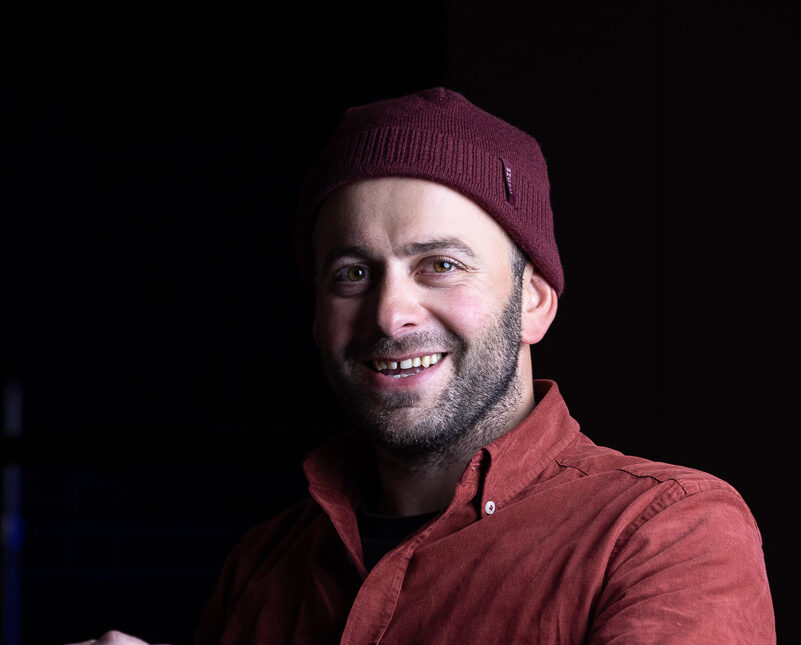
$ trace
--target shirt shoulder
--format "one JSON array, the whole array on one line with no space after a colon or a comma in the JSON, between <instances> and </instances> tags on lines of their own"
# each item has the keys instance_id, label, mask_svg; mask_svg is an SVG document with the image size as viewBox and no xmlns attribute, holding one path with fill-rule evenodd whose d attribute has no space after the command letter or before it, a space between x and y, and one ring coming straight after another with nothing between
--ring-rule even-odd
<instances>
[{"instance_id":1,"label":"shirt shoulder","mask_svg":"<svg viewBox=\"0 0 801 645\"><path fill-rule=\"evenodd\" d=\"M295 543L298 536L321 517L320 507L309 497L301 500L287 509L249 529L234 549L232 553L246 569L252 569L255 564L268 565L271 558L283 552L285 548Z\"/></svg>"},{"instance_id":2,"label":"shirt shoulder","mask_svg":"<svg viewBox=\"0 0 801 645\"><path fill-rule=\"evenodd\" d=\"M308 498L251 528L228 554L216 587L206 606L196 633L195 645L208 645L221 642L223 631L233 618L233 611L240 597L251 582L259 577L261 572L268 570L293 546L299 534L315 522L320 516L319 508Z\"/></svg>"},{"instance_id":3,"label":"shirt shoulder","mask_svg":"<svg viewBox=\"0 0 801 645\"><path fill-rule=\"evenodd\" d=\"M724 507L737 513L739 525L753 535L757 543L761 544L761 535L755 519L745 501L735 487L717 476L698 469L627 455L609 448L596 445L583 434L555 458L557 469L555 477L566 477L593 483L585 488L593 492L599 502L603 501L613 506L620 504L621 517L627 525L620 537L622 543L647 522L657 519L667 509L676 506L685 516L687 522L691 516L701 517L706 521L713 521L717 515L726 514Z\"/></svg>"},{"instance_id":4,"label":"shirt shoulder","mask_svg":"<svg viewBox=\"0 0 801 645\"><path fill-rule=\"evenodd\" d=\"M582 434L579 439L557 456L555 461L561 469L570 469L587 477L606 477L609 486L616 484L622 487L636 483L653 486L673 485L678 488L677 493L681 496L712 490L726 491L740 497L735 488L721 478L698 469L624 454L616 450L596 445Z\"/></svg>"}]
</instances>

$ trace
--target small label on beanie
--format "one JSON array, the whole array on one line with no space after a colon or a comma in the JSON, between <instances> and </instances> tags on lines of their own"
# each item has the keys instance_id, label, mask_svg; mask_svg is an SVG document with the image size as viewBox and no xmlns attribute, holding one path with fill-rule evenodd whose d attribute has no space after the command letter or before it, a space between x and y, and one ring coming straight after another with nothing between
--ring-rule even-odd
<instances>
[{"instance_id":1,"label":"small label on beanie","mask_svg":"<svg viewBox=\"0 0 801 645\"><path fill-rule=\"evenodd\" d=\"M512 176L512 170L503 159L501 159L503 167L503 174L506 197L507 201L512 205L515 205L515 194L513 189Z\"/></svg>"}]
</instances>

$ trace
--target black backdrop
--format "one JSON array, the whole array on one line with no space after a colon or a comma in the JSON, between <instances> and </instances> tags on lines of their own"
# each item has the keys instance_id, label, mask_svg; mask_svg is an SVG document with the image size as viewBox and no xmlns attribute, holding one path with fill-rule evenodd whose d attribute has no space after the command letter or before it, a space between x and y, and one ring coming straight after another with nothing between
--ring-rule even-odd
<instances>
[{"instance_id":1,"label":"black backdrop","mask_svg":"<svg viewBox=\"0 0 801 645\"><path fill-rule=\"evenodd\" d=\"M797 492L795 472L797 217L795 14L765 3L538 3L409 2L402 5L350 4L321 9L304 3L257 11L144 8L26 11L4 21L2 200L3 298L2 357L7 427L2 446L6 522L4 624L9 644L78 641L117 627L158 642L188 643L226 553L243 531L304 494L298 466L305 451L343 425L319 375L310 333L310 303L301 286L288 240L301 176L346 106L443 84L538 137L549 162L556 227L567 280L556 323L534 354L536 376L556 379L582 429L597 442L642 456L696 467L724 477L745 495L761 527L781 638L800 634L789 612L798 603Z\"/></svg>"}]
</instances>

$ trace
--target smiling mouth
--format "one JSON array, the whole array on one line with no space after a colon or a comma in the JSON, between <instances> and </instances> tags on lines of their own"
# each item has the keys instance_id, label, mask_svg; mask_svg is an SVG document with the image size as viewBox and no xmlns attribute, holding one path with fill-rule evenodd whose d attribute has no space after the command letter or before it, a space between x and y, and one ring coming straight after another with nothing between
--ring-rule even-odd
<instances>
[{"instance_id":1,"label":"smiling mouth","mask_svg":"<svg viewBox=\"0 0 801 645\"><path fill-rule=\"evenodd\" d=\"M422 355L397 361L389 359L387 360L375 360L368 362L369 366L376 371L388 376L395 378L402 378L412 376L438 363L446 354L437 352L432 354Z\"/></svg>"}]
</instances>

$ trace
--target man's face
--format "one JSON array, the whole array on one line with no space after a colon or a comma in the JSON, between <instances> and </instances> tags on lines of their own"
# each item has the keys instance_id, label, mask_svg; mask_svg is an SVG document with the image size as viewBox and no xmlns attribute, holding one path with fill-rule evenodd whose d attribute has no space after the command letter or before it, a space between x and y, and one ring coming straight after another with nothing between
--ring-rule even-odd
<instances>
[{"instance_id":1,"label":"man's face","mask_svg":"<svg viewBox=\"0 0 801 645\"><path fill-rule=\"evenodd\" d=\"M316 279L316 309L314 332L328 378L347 410L383 446L399 454L413 456L441 451L476 426L518 416L521 396L517 368L520 353L529 349L520 343L520 285L515 283L511 261L513 244L503 229L482 209L466 197L442 185L416 179L388 178L353 183L335 192L322 207L314 232Z\"/></svg>"}]
</instances>

